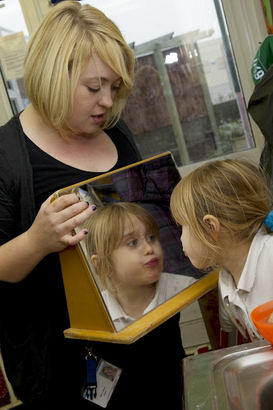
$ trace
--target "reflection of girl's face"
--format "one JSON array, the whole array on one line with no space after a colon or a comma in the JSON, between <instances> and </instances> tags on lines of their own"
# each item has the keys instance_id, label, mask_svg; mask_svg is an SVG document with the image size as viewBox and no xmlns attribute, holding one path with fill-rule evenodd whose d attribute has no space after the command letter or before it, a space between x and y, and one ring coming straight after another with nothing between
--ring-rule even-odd
<instances>
[{"instance_id":1,"label":"reflection of girl's face","mask_svg":"<svg viewBox=\"0 0 273 410\"><path fill-rule=\"evenodd\" d=\"M152 284L158 281L163 268L163 252L159 240L147 230L144 224L137 218L133 215L130 216L125 223L123 237L120 246L112 252L112 260L114 268L113 278L118 287L135 287Z\"/></svg>"}]
</instances>

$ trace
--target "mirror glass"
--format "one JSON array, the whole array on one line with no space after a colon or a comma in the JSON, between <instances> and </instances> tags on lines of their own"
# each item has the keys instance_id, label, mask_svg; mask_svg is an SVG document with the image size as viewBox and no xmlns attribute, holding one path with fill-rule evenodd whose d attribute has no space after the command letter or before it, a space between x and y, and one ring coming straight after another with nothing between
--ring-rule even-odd
<instances>
[{"instance_id":1,"label":"mirror glass","mask_svg":"<svg viewBox=\"0 0 273 410\"><path fill-rule=\"evenodd\" d=\"M94 179L73 189L81 199L97 206L97 210L91 217L90 221L85 224L89 232L87 236L80 244L112 320L117 331L120 330L192 284L199 278L204 275L192 266L189 260L183 253L180 240L181 228L177 226L171 216L169 207L171 191L181 178L171 154L166 154Z\"/></svg>"}]
</instances>

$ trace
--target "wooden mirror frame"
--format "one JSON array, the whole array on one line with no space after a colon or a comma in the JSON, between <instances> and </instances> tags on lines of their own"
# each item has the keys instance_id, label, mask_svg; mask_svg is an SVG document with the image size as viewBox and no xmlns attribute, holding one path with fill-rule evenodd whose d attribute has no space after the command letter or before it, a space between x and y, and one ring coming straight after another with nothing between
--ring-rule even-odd
<instances>
[{"instance_id":1,"label":"wooden mirror frame","mask_svg":"<svg viewBox=\"0 0 273 410\"><path fill-rule=\"evenodd\" d=\"M218 278L218 272L214 271L208 274L157 307L133 322L120 331L116 330L104 302L99 288L94 278L81 246L77 245L74 247L69 247L59 254L61 265L64 285L71 327L65 330L64 334L66 338L89 340L107 342L126 344L130 344L137 340L198 299L217 286ZM75 188L122 171L167 155L172 155L169 151L102 175L64 188L56 192L53 196L53 200L66 192L66 193Z\"/></svg>"}]
</instances>

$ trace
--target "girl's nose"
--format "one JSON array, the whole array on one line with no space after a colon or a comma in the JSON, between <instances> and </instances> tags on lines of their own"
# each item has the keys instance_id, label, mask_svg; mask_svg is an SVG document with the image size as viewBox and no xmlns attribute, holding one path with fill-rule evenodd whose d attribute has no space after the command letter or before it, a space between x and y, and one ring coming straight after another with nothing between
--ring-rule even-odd
<instances>
[{"instance_id":1,"label":"girl's nose","mask_svg":"<svg viewBox=\"0 0 273 410\"><path fill-rule=\"evenodd\" d=\"M150 254L154 252L154 250L152 244L150 243L146 240L145 239L144 248L145 254Z\"/></svg>"}]
</instances>

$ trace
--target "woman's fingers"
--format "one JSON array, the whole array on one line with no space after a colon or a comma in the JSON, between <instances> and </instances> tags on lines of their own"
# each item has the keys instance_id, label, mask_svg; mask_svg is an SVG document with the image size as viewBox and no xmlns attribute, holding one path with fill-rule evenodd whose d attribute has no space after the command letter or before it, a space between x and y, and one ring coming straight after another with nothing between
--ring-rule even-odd
<instances>
[{"instance_id":1,"label":"woman's fingers","mask_svg":"<svg viewBox=\"0 0 273 410\"><path fill-rule=\"evenodd\" d=\"M67 194L63 195L52 201L53 195L50 197L43 203L41 208L49 208L49 209L54 211L55 212L59 212L67 207L68 207L74 204L79 203L81 202L78 196L74 193L70 194Z\"/></svg>"},{"instance_id":2,"label":"woman's fingers","mask_svg":"<svg viewBox=\"0 0 273 410\"><path fill-rule=\"evenodd\" d=\"M78 200L80 199L74 194L67 194L51 202L50 198L45 201L42 205L33 224L29 230L29 234L35 247L37 248L37 252L43 252L44 254L61 251L66 247L75 245L85 237L85 231L79 226L82 224L88 219L95 210L96 207L90 205L86 202ZM78 232L75 232L76 228L79 227Z\"/></svg>"},{"instance_id":3,"label":"woman's fingers","mask_svg":"<svg viewBox=\"0 0 273 410\"><path fill-rule=\"evenodd\" d=\"M95 206L90 205L89 207L87 203L84 203L83 208L79 206L75 207L73 204L70 208L67 208L64 210L60 212L60 219L63 221L59 226L62 231L66 233L71 232L76 228L82 224L95 212L96 208Z\"/></svg>"},{"instance_id":4,"label":"woman's fingers","mask_svg":"<svg viewBox=\"0 0 273 410\"><path fill-rule=\"evenodd\" d=\"M86 201L80 201L78 197L74 194L66 194L50 203L47 201L45 201L41 208L41 210L45 217L48 218L48 222L53 225L60 225L70 220L70 228L73 229L85 221L86 218L94 211L96 207L92 205L90 206Z\"/></svg>"},{"instance_id":5,"label":"woman's fingers","mask_svg":"<svg viewBox=\"0 0 273 410\"><path fill-rule=\"evenodd\" d=\"M79 242L85 238L88 232L88 231L84 229L80 231L79 232L74 234L66 235L63 238L64 242L68 245L66 246L74 246L79 243Z\"/></svg>"}]
</instances>

